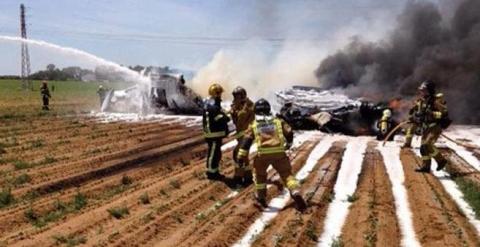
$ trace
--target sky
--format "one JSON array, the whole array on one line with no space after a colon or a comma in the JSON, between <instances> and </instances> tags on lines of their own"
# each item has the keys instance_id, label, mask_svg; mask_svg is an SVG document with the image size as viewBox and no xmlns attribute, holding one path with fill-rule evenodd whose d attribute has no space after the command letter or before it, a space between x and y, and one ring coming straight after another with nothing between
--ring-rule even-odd
<instances>
[{"instance_id":1,"label":"sky","mask_svg":"<svg viewBox=\"0 0 480 247\"><path fill-rule=\"evenodd\" d=\"M207 64L219 50L236 50L255 42L257 48L272 54L284 48L286 43L297 42L307 42L332 47L330 43L340 42L339 37L346 37L361 33L370 39L378 39L393 26L396 16L402 9L407 0L246 0L239 1L230 0L144 0L140 1L128 0L65 0L61 1L41 0L0 0L0 35L19 36L19 4L24 3L27 9L27 38L42 40L63 46L80 49L120 64L169 66L183 69L198 70ZM77 65L88 66L80 61L50 50L42 49L38 47L30 47L32 71L43 70L48 63L53 63L60 67ZM20 75L20 44L0 41L0 74Z\"/></svg>"}]
</instances>

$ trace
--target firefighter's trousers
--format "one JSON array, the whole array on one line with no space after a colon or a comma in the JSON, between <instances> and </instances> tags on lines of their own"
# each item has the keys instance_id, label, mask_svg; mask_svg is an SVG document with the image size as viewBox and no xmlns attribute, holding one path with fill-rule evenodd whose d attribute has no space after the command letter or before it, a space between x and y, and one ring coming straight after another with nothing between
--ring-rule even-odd
<instances>
[{"instance_id":1,"label":"firefighter's trousers","mask_svg":"<svg viewBox=\"0 0 480 247\"><path fill-rule=\"evenodd\" d=\"M405 138L405 144L409 146L411 146L412 140L417 128L417 124L413 123L412 122L408 128L407 127Z\"/></svg>"},{"instance_id":2,"label":"firefighter's trousers","mask_svg":"<svg viewBox=\"0 0 480 247\"><path fill-rule=\"evenodd\" d=\"M220 172L219 171L219 164L222 157L221 147L222 145L222 138L207 138L205 139L208 145L208 151L206 163L207 169L207 173L211 173L211 174Z\"/></svg>"},{"instance_id":3,"label":"firefighter's trousers","mask_svg":"<svg viewBox=\"0 0 480 247\"><path fill-rule=\"evenodd\" d=\"M298 181L292 175L292 169L290 161L288 157L284 151L283 153L267 154L257 154L254 159L253 165L254 171L254 178L256 193L257 198L262 199L266 199L267 185L266 187L267 179L267 169L271 164L276 171L277 171L281 178L284 185L289 189L290 193L298 189L299 185Z\"/></svg>"},{"instance_id":4,"label":"firefighter's trousers","mask_svg":"<svg viewBox=\"0 0 480 247\"><path fill-rule=\"evenodd\" d=\"M441 127L436 124L432 126L425 129L422 135L421 141L420 152L422 156L422 166L426 168L430 168L431 164L432 157L438 163L444 163L446 160L435 146L435 143L439 137L442 131Z\"/></svg>"},{"instance_id":5,"label":"firefighter's trousers","mask_svg":"<svg viewBox=\"0 0 480 247\"><path fill-rule=\"evenodd\" d=\"M248 154L247 157L245 159L245 163L242 168L239 164L238 157L238 153L241 147L242 139L241 137L239 138L237 138L237 144L233 151L233 158L235 167L234 176L235 177L244 178L242 177L249 176L250 176L251 179L251 166L250 168L249 163Z\"/></svg>"}]
</instances>

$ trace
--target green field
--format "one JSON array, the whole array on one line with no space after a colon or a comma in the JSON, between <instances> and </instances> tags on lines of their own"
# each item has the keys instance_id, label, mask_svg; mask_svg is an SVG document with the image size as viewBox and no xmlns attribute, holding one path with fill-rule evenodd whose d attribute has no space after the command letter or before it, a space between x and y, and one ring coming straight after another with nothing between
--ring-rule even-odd
<instances>
[{"instance_id":1,"label":"green field","mask_svg":"<svg viewBox=\"0 0 480 247\"><path fill-rule=\"evenodd\" d=\"M121 89L129 86L125 83L104 83L92 82L70 81L49 81L48 84L52 98L50 99L51 112L47 114L56 114L71 113L88 112L94 110L99 110L99 99L96 92L99 85L110 88L117 89ZM0 117L6 115L8 116L22 114L35 114L41 111L42 104L40 90L41 81L33 81L33 90L23 90L21 87L22 83L18 80L1 79L0 82ZM54 85L54 90L51 89Z\"/></svg>"}]
</instances>

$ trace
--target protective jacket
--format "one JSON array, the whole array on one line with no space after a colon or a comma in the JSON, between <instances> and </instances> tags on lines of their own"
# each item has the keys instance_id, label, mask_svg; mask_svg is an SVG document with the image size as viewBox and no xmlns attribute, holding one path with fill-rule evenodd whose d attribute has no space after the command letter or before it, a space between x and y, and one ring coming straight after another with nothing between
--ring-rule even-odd
<instances>
[{"instance_id":1,"label":"protective jacket","mask_svg":"<svg viewBox=\"0 0 480 247\"><path fill-rule=\"evenodd\" d=\"M271 116L259 116L257 115L254 121L248 128L242 141L241 148L238 155L239 159L243 159L248 153L249 149L254 141L257 145L257 155L261 156L265 154L272 154L285 153L286 148L290 146L293 140L293 132L290 126L284 121L279 118Z\"/></svg>"},{"instance_id":2,"label":"protective jacket","mask_svg":"<svg viewBox=\"0 0 480 247\"><path fill-rule=\"evenodd\" d=\"M50 98L51 96L49 90L47 86L42 85L40 89L40 92L43 98Z\"/></svg>"},{"instance_id":3,"label":"protective jacket","mask_svg":"<svg viewBox=\"0 0 480 247\"><path fill-rule=\"evenodd\" d=\"M443 128L447 128L450 123L450 119L448 117L448 112L446 102L442 93L439 93L426 99L421 98L417 99L414 106L410 111L410 120L416 124L421 126L424 128L430 128L439 125Z\"/></svg>"},{"instance_id":4,"label":"protective jacket","mask_svg":"<svg viewBox=\"0 0 480 247\"><path fill-rule=\"evenodd\" d=\"M204 104L203 113L203 125L204 137L208 139L209 138L222 138L227 136L229 132L228 127L228 123L230 119L221 107L221 100L217 98L210 98L205 100Z\"/></svg>"},{"instance_id":5,"label":"protective jacket","mask_svg":"<svg viewBox=\"0 0 480 247\"><path fill-rule=\"evenodd\" d=\"M252 123L255 118L254 107L254 103L249 99L247 97L245 101L236 101L234 100L231 105L231 109L230 111L232 120L236 127L236 131L237 133L236 138L240 138L244 136L245 132L248 128L248 126Z\"/></svg>"}]
</instances>

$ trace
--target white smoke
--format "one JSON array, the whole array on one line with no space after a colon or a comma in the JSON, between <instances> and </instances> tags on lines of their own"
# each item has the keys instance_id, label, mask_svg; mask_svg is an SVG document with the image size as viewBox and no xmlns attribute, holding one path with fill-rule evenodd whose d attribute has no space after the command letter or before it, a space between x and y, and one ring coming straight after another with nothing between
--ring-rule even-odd
<instances>
[{"instance_id":1,"label":"white smoke","mask_svg":"<svg viewBox=\"0 0 480 247\"><path fill-rule=\"evenodd\" d=\"M317 83L314 73L315 68L317 67L321 57L326 55L325 50L320 46L309 43L303 43L289 42L282 47L279 52L271 55L267 49L262 49L262 45L250 44L238 50L221 50L216 53L213 58L207 65L200 69L192 81L192 86L194 90L204 96L207 94L208 87L212 82L220 83L228 93L227 98L230 97L230 92L237 86L241 86L245 88L251 98L257 99L261 97L271 98L275 91L297 84L308 85L314 85Z\"/></svg>"},{"instance_id":2,"label":"white smoke","mask_svg":"<svg viewBox=\"0 0 480 247\"><path fill-rule=\"evenodd\" d=\"M331 35L324 39L306 40L298 40L293 37L287 39L274 49L261 41L251 41L238 49L225 49L219 50L208 64L201 68L193 79L191 84L194 90L203 96L207 95L208 86L213 82L221 84L226 90L224 97L231 98L231 90L237 86L243 86L252 99L265 98L272 100L275 92L295 85L314 86L319 86L315 71L322 60L347 44L353 39L358 39L368 41L378 41L389 32L394 20L390 11L377 11L366 17L360 17L354 18L346 25L339 28Z\"/></svg>"}]
</instances>

